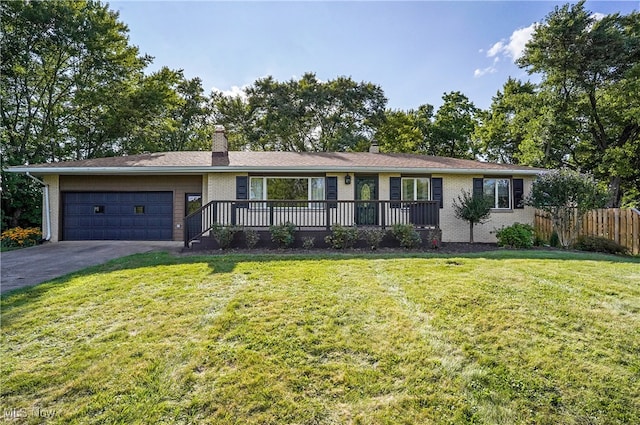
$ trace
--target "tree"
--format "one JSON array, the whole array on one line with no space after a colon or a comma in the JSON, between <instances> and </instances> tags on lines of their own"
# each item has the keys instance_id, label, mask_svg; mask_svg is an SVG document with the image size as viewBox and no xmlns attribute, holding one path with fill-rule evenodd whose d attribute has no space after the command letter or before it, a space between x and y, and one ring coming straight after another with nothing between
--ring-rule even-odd
<instances>
[{"instance_id":1,"label":"tree","mask_svg":"<svg viewBox=\"0 0 640 425\"><path fill-rule=\"evenodd\" d=\"M433 105L422 105L416 110L411 109L407 111L397 110L387 110L385 113L385 119L380 125L375 136L381 151L386 152L413 153L424 153L431 140L433 112Z\"/></svg>"},{"instance_id":2,"label":"tree","mask_svg":"<svg viewBox=\"0 0 640 425\"><path fill-rule=\"evenodd\" d=\"M564 169L555 170L539 175L534 182L530 193L525 203L548 213L552 221L553 227L556 232L563 247L569 247L574 242L584 214L591 209L603 207L607 201L608 193L599 186L592 176L584 175L572 170Z\"/></svg>"},{"instance_id":3,"label":"tree","mask_svg":"<svg viewBox=\"0 0 640 425\"><path fill-rule=\"evenodd\" d=\"M539 92L545 106L540 114L550 119L539 126L539 149L546 153L557 146L562 150L559 161L575 169L591 172L597 177L608 180L612 192L611 205L619 206L629 191L640 181L640 158L637 147L640 140L640 13L634 12L628 15L612 14L599 19L584 8L584 0L572 6L556 7L536 29L518 64L532 74L537 73L542 76ZM634 199L633 203L640 203L640 199Z\"/></svg>"},{"instance_id":4,"label":"tree","mask_svg":"<svg viewBox=\"0 0 640 425\"><path fill-rule=\"evenodd\" d=\"M101 140L105 132L112 132L118 129L117 123L104 119L111 109L120 103L121 93L126 93L132 79L142 75L142 70L150 61L149 57L139 56L137 48L129 45L126 26L117 20L117 14L98 2L90 1L58 1L54 2L12 1L0 3L1 48L0 79L0 116L2 123L2 212L7 224L16 225L21 220L25 220L27 225L32 225L34 218L25 213L36 211L39 198L34 186L26 177L5 173L3 168L7 166L84 157L100 149L83 142ZM109 141L117 136L110 134Z\"/></svg>"},{"instance_id":5,"label":"tree","mask_svg":"<svg viewBox=\"0 0 640 425\"><path fill-rule=\"evenodd\" d=\"M2 190L2 225L36 225L40 222L38 185L24 176L4 172L6 166L108 156L160 150L208 148L206 129L206 102L199 79L186 80L181 72L165 68L149 75L144 75L144 69L151 61L151 57L139 54L138 48L129 44L127 26L118 20L118 14L99 2L90 0L62 0L53 2L23 1L0 2L0 48L2 52L0 67L0 95Z\"/></svg>"},{"instance_id":6,"label":"tree","mask_svg":"<svg viewBox=\"0 0 640 425\"><path fill-rule=\"evenodd\" d=\"M432 139L425 150L427 154L441 156L469 159L475 159L478 150L473 141L472 136L476 123L478 110L473 103L465 95L460 92L450 92L443 95L443 105L439 108L434 117Z\"/></svg>"},{"instance_id":7,"label":"tree","mask_svg":"<svg viewBox=\"0 0 640 425\"><path fill-rule=\"evenodd\" d=\"M462 192L453 203L454 213L456 217L465 221L469 222L470 228L470 243L474 243L474 239L473 232L475 224L480 224L486 221L490 215L493 202L489 197L481 196L473 196L469 191L462 190Z\"/></svg>"},{"instance_id":8,"label":"tree","mask_svg":"<svg viewBox=\"0 0 640 425\"><path fill-rule=\"evenodd\" d=\"M503 87L492 99L492 103L488 111L482 111L478 113L479 120L474 132L474 138L479 141L481 155L488 160L497 162L518 164L522 162L528 162L532 165L543 166L546 161L542 158L530 158L524 157L526 143L533 137L532 130L536 127L529 125L538 118L539 105L537 101L537 94L535 85L529 82L524 83L510 77Z\"/></svg>"},{"instance_id":9,"label":"tree","mask_svg":"<svg viewBox=\"0 0 640 425\"><path fill-rule=\"evenodd\" d=\"M208 99L203 95L202 82L198 77L190 80L185 78L181 70L177 71L164 67L158 71L141 79L128 98L129 102L121 108L117 115L128 127L125 134L116 146L118 154L134 154L144 152L153 152L210 149L210 131L212 127L208 121L210 113L207 103Z\"/></svg>"},{"instance_id":10,"label":"tree","mask_svg":"<svg viewBox=\"0 0 640 425\"><path fill-rule=\"evenodd\" d=\"M380 87L370 83L357 83L349 78L343 77L321 83L313 73L305 73L301 79L279 82L271 77L261 78L245 90L246 100L241 97L229 98L215 93L213 97L215 122L229 128L231 144L238 148L248 148L254 150L298 151L360 151L368 148L379 124L383 121L386 99Z\"/></svg>"}]
</instances>

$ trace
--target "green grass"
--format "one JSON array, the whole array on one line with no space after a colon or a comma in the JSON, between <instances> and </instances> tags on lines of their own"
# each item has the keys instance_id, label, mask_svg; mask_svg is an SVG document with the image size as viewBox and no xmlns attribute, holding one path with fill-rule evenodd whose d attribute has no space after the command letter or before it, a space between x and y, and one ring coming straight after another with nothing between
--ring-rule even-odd
<instances>
[{"instance_id":1,"label":"green grass","mask_svg":"<svg viewBox=\"0 0 640 425\"><path fill-rule=\"evenodd\" d=\"M135 255L2 297L0 407L4 414L16 412L25 416L10 423L42 423L36 412L55 413L46 423L357 424L522 424L640 424L640 260L592 254L534 251L498 251L467 256L377 255L176 257L157 253Z\"/></svg>"}]
</instances>

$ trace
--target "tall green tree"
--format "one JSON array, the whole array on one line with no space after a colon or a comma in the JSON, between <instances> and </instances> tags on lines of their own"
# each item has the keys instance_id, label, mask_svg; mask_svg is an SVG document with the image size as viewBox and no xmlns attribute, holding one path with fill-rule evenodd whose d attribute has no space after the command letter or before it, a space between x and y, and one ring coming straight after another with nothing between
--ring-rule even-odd
<instances>
[{"instance_id":1,"label":"tall green tree","mask_svg":"<svg viewBox=\"0 0 640 425\"><path fill-rule=\"evenodd\" d=\"M2 224L9 226L37 224L40 220L38 185L26 177L5 172L6 166L74 159L81 159L147 151L200 148L206 136L206 102L199 79L186 80L180 71L164 69L146 76L144 72L152 57L140 54L137 48L129 44L127 26L118 20L118 14L99 1L87 0L63 0L51 2L18 1L0 2L0 95L2 190Z\"/></svg>"},{"instance_id":2,"label":"tall green tree","mask_svg":"<svg viewBox=\"0 0 640 425\"><path fill-rule=\"evenodd\" d=\"M611 205L619 206L640 180L640 158L638 154L640 137L640 13L634 11L628 15L612 14L600 19L584 8L584 0L574 5L557 6L536 29L518 64L532 74L541 74L540 93L546 107L542 112L549 120L540 126L538 150L549 151L558 148L565 150L558 161L580 170L593 172L596 178L608 180L613 195ZM634 203L640 203L640 199L635 199Z\"/></svg>"},{"instance_id":3,"label":"tall green tree","mask_svg":"<svg viewBox=\"0 0 640 425\"><path fill-rule=\"evenodd\" d=\"M2 123L2 212L7 225L16 225L20 220L35 221L29 214L36 210L39 199L30 180L3 172L5 166L84 157L92 154L97 133L105 132L104 125L111 124L101 119L114 107L134 76L140 75L151 58L139 55L137 48L129 45L126 26L117 20L117 14L98 2L90 1L65 1L47 2L25 1L0 2L0 48L2 52L0 66L0 116ZM92 140L85 145L81 142Z\"/></svg>"},{"instance_id":4,"label":"tall green tree","mask_svg":"<svg viewBox=\"0 0 640 425\"><path fill-rule=\"evenodd\" d=\"M527 162L541 166L544 162L544 158L524 158L525 145L535 134L531 131L536 127L532 125L538 117L539 104L535 85L529 82L523 82L510 78L493 98L489 110L478 112L478 123L474 131L474 139L479 140L481 155L488 160L503 163L515 163Z\"/></svg>"},{"instance_id":5,"label":"tall green tree","mask_svg":"<svg viewBox=\"0 0 640 425\"><path fill-rule=\"evenodd\" d=\"M432 138L426 149L426 154L459 158L474 159L479 152L472 136L477 122L477 115L479 111L475 106L465 95L460 92L452 92L444 94L442 98L444 102L437 111L434 118Z\"/></svg>"},{"instance_id":6,"label":"tall green tree","mask_svg":"<svg viewBox=\"0 0 640 425\"><path fill-rule=\"evenodd\" d=\"M300 80L277 81L272 77L262 78L246 89L246 99L240 97L230 98L218 94L213 97L215 122L224 125L230 132L231 143L237 148L247 148L256 150L305 151L353 151L366 149L371 143L378 125L383 121L386 99L381 88L371 83L358 83L346 77L341 77L325 82L319 81L313 73L305 73Z\"/></svg>"},{"instance_id":7,"label":"tall green tree","mask_svg":"<svg viewBox=\"0 0 640 425\"><path fill-rule=\"evenodd\" d=\"M411 109L407 111L399 110L387 110L385 113L385 119L378 128L375 138L380 147L381 151L386 152L409 153L426 153L430 143L433 129L433 106L426 104L421 106L416 110Z\"/></svg>"}]
</instances>

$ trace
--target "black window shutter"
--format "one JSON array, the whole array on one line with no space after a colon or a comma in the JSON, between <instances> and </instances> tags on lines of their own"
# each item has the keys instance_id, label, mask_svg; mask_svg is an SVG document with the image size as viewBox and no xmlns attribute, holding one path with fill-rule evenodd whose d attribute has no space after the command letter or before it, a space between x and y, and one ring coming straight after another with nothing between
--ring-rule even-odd
<instances>
[{"instance_id":1,"label":"black window shutter","mask_svg":"<svg viewBox=\"0 0 640 425\"><path fill-rule=\"evenodd\" d=\"M401 201L401 177L390 177L390 201ZM391 203L391 208L401 208L401 203L397 202L395 203Z\"/></svg>"},{"instance_id":2,"label":"black window shutter","mask_svg":"<svg viewBox=\"0 0 640 425\"><path fill-rule=\"evenodd\" d=\"M338 182L336 176L326 177L326 201L334 200L338 200ZM337 203L328 203L328 208L337 208Z\"/></svg>"},{"instance_id":3,"label":"black window shutter","mask_svg":"<svg viewBox=\"0 0 640 425\"><path fill-rule=\"evenodd\" d=\"M512 179L513 191L513 207L516 209L523 209L524 207L523 200L524 192L523 179Z\"/></svg>"},{"instance_id":4,"label":"black window shutter","mask_svg":"<svg viewBox=\"0 0 640 425\"><path fill-rule=\"evenodd\" d=\"M476 197L482 197L483 195L483 179L481 178L474 178L473 181L473 196Z\"/></svg>"},{"instance_id":5,"label":"black window shutter","mask_svg":"<svg viewBox=\"0 0 640 425\"><path fill-rule=\"evenodd\" d=\"M439 201L439 207L443 209L443 179L441 178L432 178L431 180L432 188L432 192L433 200L438 201Z\"/></svg>"},{"instance_id":6,"label":"black window shutter","mask_svg":"<svg viewBox=\"0 0 640 425\"><path fill-rule=\"evenodd\" d=\"M248 184L249 178L246 176L236 176L236 200L245 200L249 198ZM248 208L248 203L242 203L238 202L235 207L242 208Z\"/></svg>"}]
</instances>

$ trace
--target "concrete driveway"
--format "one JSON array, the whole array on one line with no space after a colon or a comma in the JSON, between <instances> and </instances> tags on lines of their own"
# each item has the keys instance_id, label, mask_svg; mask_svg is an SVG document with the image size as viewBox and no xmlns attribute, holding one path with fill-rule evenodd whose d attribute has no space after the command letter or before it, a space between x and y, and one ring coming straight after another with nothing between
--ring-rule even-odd
<instances>
[{"instance_id":1,"label":"concrete driveway","mask_svg":"<svg viewBox=\"0 0 640 425\"><path fill-rule=\"evenodd\" d=\"M138 253L157 251L179 252L183 246L183 242L151 241L65 241L57 243L46 243L42 245L0 253L0 292L4 293L15 289L38 284L84 268L104 263L110 260Z\"/></svg>"}]
</instances>

